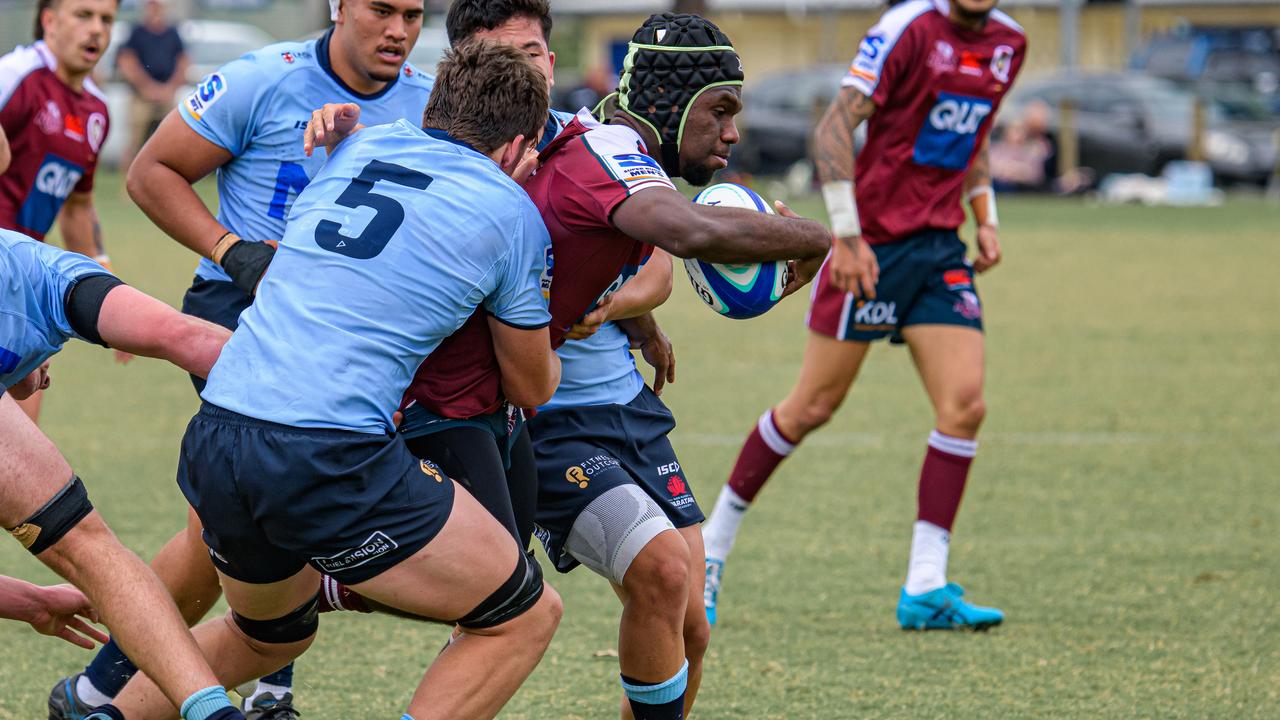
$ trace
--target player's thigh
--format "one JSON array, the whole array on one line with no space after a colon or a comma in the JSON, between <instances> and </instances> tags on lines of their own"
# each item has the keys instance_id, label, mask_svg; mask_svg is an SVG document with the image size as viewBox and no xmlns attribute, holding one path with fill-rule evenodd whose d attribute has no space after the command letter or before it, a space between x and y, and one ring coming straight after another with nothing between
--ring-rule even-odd
<instances>
[{"instance_id":1,"label":"player's thigh","mask_svg":"<svg viewBox=\"0 0 1280 720\"><path fill-rule=\"evenodd\" d=\"M870 347L868 342L842 340L811 331L807 338L799 376L790 393L780 404L780 409L787 415L804 414L806 410L816 407L833 412L842 403L858 373Z\"/></svg>"},{"instance_id":2,"label":"player's thigh","mask_svg":"<svg viewBox=\"0 0 1280 720\"><path fill-rule=\"evenodd\" d=\"M251 620L271 620L285 616L315 597L319 588L321 577L319 572L310 566L306 566L292 576L280 581L262 584L248 583L219 572L219 577L228 605L238 614Z\"/></svg>"},{"instance_id":3,"label":"player's thigh","mask_svg":"<svg viewBox=\"0 0 1280 720\"><path fill-rule=\"evenodd\" d=\"M455 488L451 511L443 527L433 539L411 556L374 577L351 586L358 592L380 603L424 617L451 620L467 615L503 585L512 575L518 563L519 553L511 535L468 493Z\"/></svg>"},{"instance_id":4,"label":"player's thigh","mask_svg":"<svg viewBox=\"0 0 1280 720\"><path fill-rule=\"evenodd\" d=\"M13 398L4 393L0 398L0 461L0 523L5 527L14 527L40 508L71 480L72 469L54 445L24 413Z\"/></svg>"},{"instance_id":5,"label":"player's thigh","mask_svg":"<svg viewBox=\"0 0 1280 720\"><path fill-rule=\"evenodd\" d=\"M935 409L939 411L976 402L981 399L984 380L985 344L983 333L979 329L957 325L931 324L906 326L902 332L924 386Z\"/></svg>"}]
</instances>

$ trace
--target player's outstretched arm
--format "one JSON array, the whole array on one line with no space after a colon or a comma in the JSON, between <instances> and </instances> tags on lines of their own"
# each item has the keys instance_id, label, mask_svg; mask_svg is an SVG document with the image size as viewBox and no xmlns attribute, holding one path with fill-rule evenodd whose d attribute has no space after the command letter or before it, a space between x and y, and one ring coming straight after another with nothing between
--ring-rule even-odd
<instances>
[{"instance_id":1,"label":"player's outstretched arm","mask_svg":"<svg viewBox=\"0 0 1280 720\"><path fill-rule=\"evenodd\" d=\"M863 239L856 205L854 183L855 132L858 126L872 116L876 109L875 103L854 87L842 87L815 129L813 150L815 163L835 240L830 261L833 285L847 292L856 292L868 298L874 298L879 269L873 252Z\"/></svg>"},{"instance_id":2,"label":"player's outstretched arm","mask_svg":"<svg viewBox=\"0 0 1280 720\"><path fill-rule=\"evenodd\" d=\"M13 578L0 576L0 617L28 623L39 633L60 638L70 643L86 649L94 649L94 641L104 644L110 639L105 633L91 626L87 622L98 622L97 614L83 593L71 585L39 586Z\"/></svg>"},{"instance_id":3,"label":"player's outstretched arm","mask_svg":"<svg viewBox=\"0 0 1280 720\"><path fill-rule=\"evenodd\" d=\"M539 406L550 400L560 381L561 367L559 358L551 348L549 328L525 329L506 324L491 315L488 320L495 352L502 378L503 392L509 402L516 406L530 408Z\"/></svg>"},{"instance_id":4,"label":"player's outstretched arm","mask_svg":"<svg viewBox=\"0 0 1280 720\"><path fill-rule=\"evenodd\" d=\"M126 187L131 198L161 230L180 243L203 257L210 258L216 243L228 230L216 220L191 185L233 159L229 151L210 142L190 128L175 110L165 117L155 133L141 149L127 172Z\"/></svg>"},{"instance_id":5,"label":"player's outstretched arm","mask_svg":"<svg viewBox=\"0 0 1280 720\"><path fill-rule=\"evenodd\" d=\"M622 202L613 212L612 221L617 229L634 239L654 245L680 258L697 258L716 263L742 263L811 258L825 254L830 246L830 233L819 223L804 218L777 216L746 209L694 204L674 189L655 187L638 192Z\"/></svg>"},{"instance_id":6,"label":"player's outstretched arm","mask_svg":"<svg viewBox=\"0 0 1280 720\"><path fill-rule=\"evenodd\" d=\"M97 324L97 331L103 341L110 347L139 355L166 360L194 375L206 377L231 333L227 329L179 312L171 307L127 285L121 285L110 290L102 302Z\"/></svg>"}]
</instances>

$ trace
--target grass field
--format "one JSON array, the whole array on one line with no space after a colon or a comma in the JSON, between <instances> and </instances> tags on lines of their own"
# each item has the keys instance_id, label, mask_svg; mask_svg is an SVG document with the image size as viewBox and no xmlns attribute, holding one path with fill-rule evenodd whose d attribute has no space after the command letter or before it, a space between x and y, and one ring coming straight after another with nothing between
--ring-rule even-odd
<instances>
[{"instance_id":1,"label":"grass field","mask_svg":"<svg viewBox=\"0 0 1280 720\"><path fill-rule=\"evenodd\" d=\"M842 413L785 464L748 520L730 563L696 718L1280 718L1280 483L1280 283L1280 207L1242 200L1206 210L1089 207L1077 201L1001 200L1006 262L981 282L988 322L988 421L952 549L952 575L975 600L1004 608L1008 622L987 634L903 634L892 617L913 521L915 482L931 415L904 350L878 348ZM149 558L183 523L183 503L174 481L178 441L197 401L182 373L149 359L115 367L109 353L80 343L58 356L43 425L87 482L95 502L127 545ZM754 322L724 321L701 306L679 276L676 291L659 316L677 347L679 379L664 395L680 422L673 441L704 508L711 505L745 434L761 411L782 396L794 378L803 340L804 298L795 298ZM300 703L306 718L396 718L447 630L375 617L325 617L320 639L296 670ZM581 570L551 579L565 599L565 619L548 655L503 715L509 718L616 718L616 601L603 580ZM192 256L165 238L122 198L119 178L107 176L97 190L111 253L122 276L175 305L189 282ZM42 718L46 693L56 678L80 668L90 655L11 622L0 624L0 718ZM0 543L0 572L46 583L55 579L13 542ZM796 209L815 214L817 203L804 201Z\"/></svg>"}]
</instances>

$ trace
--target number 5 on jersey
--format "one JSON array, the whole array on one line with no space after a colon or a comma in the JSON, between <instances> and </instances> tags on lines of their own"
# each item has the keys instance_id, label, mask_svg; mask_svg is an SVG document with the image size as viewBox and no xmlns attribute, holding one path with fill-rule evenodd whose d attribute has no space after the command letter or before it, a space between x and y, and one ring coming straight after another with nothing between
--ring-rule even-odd
<instances>
[{"instance_id":1,"label":"number 5 on jersey","mask_svg":"<svg viewBox=\"0 0 1280 720\"><path fill-rule=\"evenodd\" d=\"M398 165L378 160L371 160L334 201L337 205L352 208L371 207L376 213L358 237L351 237L341 233L341 224L328 220L322 220L316 226L315 241L323 249L356 259L370 259L380 254L404 220L404 209L400 202L390 197L372 192L379 180L423 191L434 179L427 174Z\"/></svg>"}]
</instances>

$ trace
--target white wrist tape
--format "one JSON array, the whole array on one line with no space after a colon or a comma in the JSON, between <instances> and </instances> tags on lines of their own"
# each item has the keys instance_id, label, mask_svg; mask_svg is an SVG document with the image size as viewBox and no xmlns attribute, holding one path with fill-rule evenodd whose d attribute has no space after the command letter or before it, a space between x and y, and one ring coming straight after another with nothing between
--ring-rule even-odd
<instances>
[{"instance_id":1,"label":"white wrist tape","mask_svg":"<svg viewBox=\"0 0 1280 720\"><path fill-rule=\"evenodd\" d=\"M975 200L981 195L986 195L986 201L987 217L985 222L979 221L979 224L986 224L994 227L998 227L998 216L996 204L996 197L993 187L989 185L983 185L972 188L968 193L967 198L970 202L971 206L975 204ZM975 209L975 220L977 220L977 212Z\"/></svg>"},{"instance_id":2,"label":"white wrist tape","mask_svg":"<svg viewBox=\"0 0 1280 720\"><path fill-rule=\"evenodd\" d=\"M846 237L861 236L862 232L854 196L854 190L853 181L829 181L822 185L822 193L833 231L837 237Z\"/></svg>"}]
</instances>

